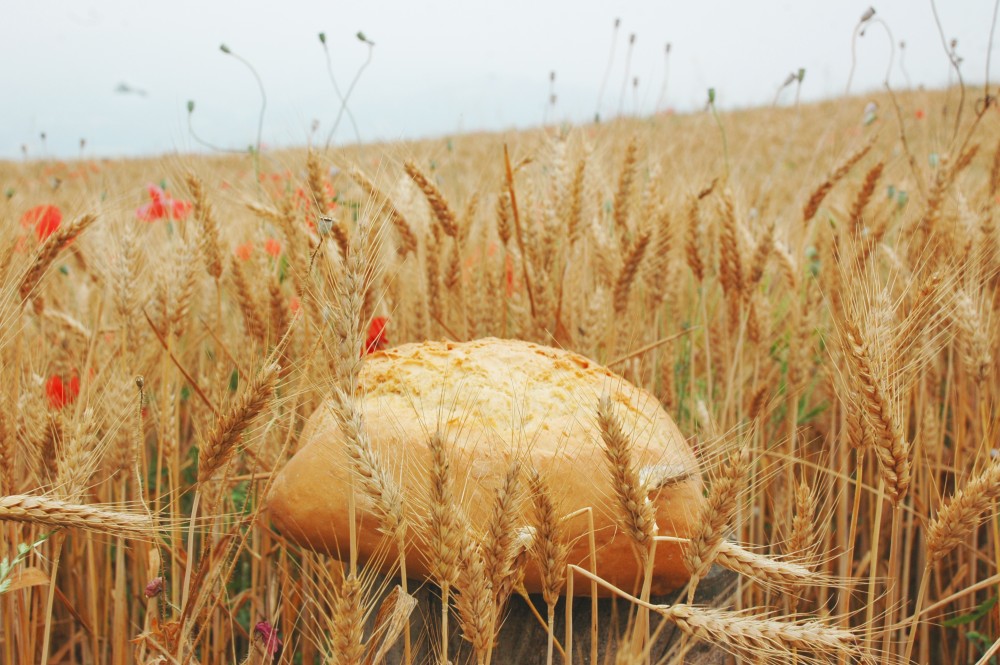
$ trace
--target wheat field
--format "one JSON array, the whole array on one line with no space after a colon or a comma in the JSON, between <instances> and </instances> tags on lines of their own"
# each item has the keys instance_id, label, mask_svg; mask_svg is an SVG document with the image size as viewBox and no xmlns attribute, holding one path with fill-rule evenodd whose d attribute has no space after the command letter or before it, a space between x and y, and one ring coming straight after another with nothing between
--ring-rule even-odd
<instances>
[{"instance_id":1,"label":"wheat field","mask_svg":"<svg viewBox=\"0 0 1000 665\"><path fill-rule=\"evenodd\" d=\"M554 629L552 609L572 576L578 588L596 582L590 569L565 561L559 508L547 499L546 478L532 469L514 470L497 497L496 520L457 539L448 535L461 500L442 460L428 518L441 531L440 579L403 581L373 575L376 564L399 571L408 532L393 503L407 504L352 418L361 418L349 388L367 354L407 342L509 337L572 350L603 364L655 395L697 452L707 492L700 527L683 545L693 588L714 564L735 572L732 592L716 606L652 602L637 589L606 588L633 617L608 662L682 662L693 644L711 643L737 662L987 663L1000 648L1000 530L994 510L1000 491L996 410L1000 253L995 211L1000 202L1000 132L995 104L962 103L958 89L851 97L810 105L651 117L505 134L465 135L415 142L221 156L174 155L142 160L0 162L0 662L104 664L366 663L393 660L501 663L506 644L495 636L524 567L542 566L548 584L535 627L548 641L548 661L593 662L594 638L573 645ZM331 393L337 397L360 483L386 523L385 561L353 563L350 542L338 556L304 550L273 528L265 508L270 482L295 450L305 420ZM442 623L465 639L460 652L442 654L440 635L408 630L415 584L453 593ZM627 471L629 433L602 404L593 405L611 458ZM642 551L656 536L635 501L616 504L623 529ZM653 658L647 647L666 624L684 633L667 656ZM623 471L618 480L623 496L643 496L642 479ZM530 547L517 540L523 512L536 530Z\"/></svg>"}]
</instances>

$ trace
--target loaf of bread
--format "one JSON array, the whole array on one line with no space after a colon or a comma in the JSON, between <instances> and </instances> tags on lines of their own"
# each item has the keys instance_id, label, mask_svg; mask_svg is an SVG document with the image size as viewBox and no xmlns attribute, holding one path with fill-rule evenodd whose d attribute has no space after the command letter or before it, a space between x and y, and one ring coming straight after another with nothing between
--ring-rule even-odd
<instances>
[{"instance_id":1,"label":"loaf of bread","mask_svg":"<svg viewBox=\"0 0 1000 665\"><path fill-rule=\"evenodd\" d=\"M429 489L429 435L438 430L446 436L456 497L474 530L485 525L494 496L512 460L537 469L551 490L558 510L563 516L591 506L596 539L598 575L623 588L632 589L639 571L630 538L619 526L619 510L595 417L599 400L607 395L634 442L634 457L656 515L657 535L686 536L692 531L703 497L696 459L674 423L652 395L578 354L524 342L488 338L465 343L431 342L404 345L367 356L360 375L358 396L374 449L402 487L409 526L407 566L409 576L426 578L428 565L420 550L427 538L421 533ZM268 510L275 525L290 538L314 549L346 558L349 539L348 497L351 491L351 464L329 403L318 408L304 428L298 450L278 474L272 486ZM395 552L379 531L369 500L356 492L358 550L363 561L378 553L388 566L394 563ZM688 578L678 543L659 542L656 551L652 593L664 593L682 586ZM565 521L570 547L569 562L589 568L588 521L584 515ZM527 564L524 584L531 593L541 589L537 565ZM522 524L530 524L530 502L524 502ZM589 593L589 585L579 581L576 593Z\"/></svg>"}]
</instances>

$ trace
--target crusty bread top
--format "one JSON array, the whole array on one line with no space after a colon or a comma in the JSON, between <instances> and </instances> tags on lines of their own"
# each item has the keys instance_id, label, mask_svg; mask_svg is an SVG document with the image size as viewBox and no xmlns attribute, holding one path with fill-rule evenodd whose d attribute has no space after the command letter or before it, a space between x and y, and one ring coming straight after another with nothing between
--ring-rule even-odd
<instances>
[{"instance_id":1,"label":"crusty bread top","mask_svg":"<svg viewBox=\"0 0 1000 665\"><path fill-rule=\"evenodd\" d=\"M462 449L475 449L480 442L494 449L499 446L512 451L527 447L535 458L566 454L580 462L600 462L599 433L596 429L596 408L601 395L609 395L617 406L619 415L638 447L676 475L695 472L695 461L676 427L653 396L579 354L522 341L487 338L464 343L428 342L402 345L367 357L360 376L359 393L364 396L368 420L397 418L401 428L408 430L416 419L427 433L436 428L452 433Z\"/></svg>"}]
</instances>

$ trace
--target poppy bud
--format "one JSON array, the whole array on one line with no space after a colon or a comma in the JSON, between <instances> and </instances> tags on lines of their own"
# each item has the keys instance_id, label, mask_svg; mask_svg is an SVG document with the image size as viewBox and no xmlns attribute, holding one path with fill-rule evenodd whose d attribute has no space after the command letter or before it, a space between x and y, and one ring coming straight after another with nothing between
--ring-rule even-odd
<instances>
[{"instance_id":1,"label":"poppy bud","mask_svg":"<svg viewBox=\"0 0 1000 665\"><path fill-rule=\"evenodd\" d=\"M231 50L230 49L227 45L223 44L221 44L219 48L223 53L227 54L231 54Z\"/></svg>"},{"instance_id":2,"label":"poppy bud","mask_svg":"<svg viewBox=\"0 0 1000 665\"><path fill-rule=\"evenodd\" d=\"M189 114L193 113L195 106L195 102L192 100L188 100L187 105L187 110Z\"/></svg>"},{"instance_id":3,"label":"poppy bud","mask_svg":"<svg viewBox=\"0 0 1000 665\"><path fill-rule=\"evenodd\" d=\"M318 221L317 228L320 236L324 237L329 234L332 229L333 223L333 219L329 217L320 217Z\"/></svg>"},{"instance_id":4,"label":"poppy bud","mask_svg":"<svg viewBox=\"0 0 1000 665\"><path fill-rule=\"evenodd\" d=\"M320 32L318 35L320 42L325 45L326 43L326 36L324 32Z\"/></svg>"},{"instance_id":5,"label":"poppy bud","mask_svg":"<svg viewBox=\"0 0 1000 665\"><path fill-rule=\"evenodd\" d=\"M869 7L863 14L860 19L860 23L864 23L870 20L876 13L874 7Z\"/></svg>"},{"instance_id":6,"label":"poppy bud","mask_svg":"<svg viewBox=\"0 0 1000 665\"><path fill-rule=\"evenodd\" d=\"M713 88L709 88L708 91L708 103L710 104L714 104L715 102L715 89Z\"/></svg>"},{"instance_id":7,"label":"poppy bud","mask_svg":"<svg viewBox=\"0 0 1000 665\"><path fill-rule=\"evenodd\" d=\"M147 584L144 591L144 595L148 599L158 596L164 590L164 581L163 577L156 577Z\"/></svg>"}]
</instances>

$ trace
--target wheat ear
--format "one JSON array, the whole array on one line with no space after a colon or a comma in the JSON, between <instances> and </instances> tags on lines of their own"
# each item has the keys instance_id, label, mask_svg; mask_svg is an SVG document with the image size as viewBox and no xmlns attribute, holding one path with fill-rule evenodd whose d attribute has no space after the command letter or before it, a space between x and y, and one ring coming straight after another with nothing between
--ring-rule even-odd
<instances>
[{"instance_id":1,"label":"wheat ear","mask_svg":"<svg viewBox=\"0 0 1000 665\"><path fill-rule=\"evenodd\" d=\"M1000 495L1000 460L994 460L991 464L969 481L941 506L927 528L927 548L929 565L940 560L965 540L970 532L978 526L984 513L991 509L993 503Z\"/></svg>"},{"instance_id":2,"label":"wheat ear","mask_svg":"<svg viewBox=\"0 0 1000 665\"><path fill-rule=\"evenodd\" d=\"M418 246L418 239L409 223L379 188L362 172L356 166L348 171L349 176L375 201L378 206L387 216L399 236L400 244L397 250L400 257L404 258L410 253L416 254Z\"/></svg>"},{"instance_id":3,"label":"wheat ear","mask_svg":"<svg viewBox=\"0 0 1000 665\"><path fill-rule=\"evenodd\" d=\"M450 237L458 237L458 226L455 215L440 191L423 173L413 162L407 161L404 165L404 169L408 175L423 193L429 204L435 217L440 224L443 231Z\"/></svg>"},{"instance_id":4,"label":"wheat ear","mask_svg":"<svg viewBox=\"0 0 1000 665\"><path fill-rule=\"evenodd\" d=\"M242 435L252 422L270 403L281 370L277 363L268 363L251 380L235 406L215 422L199 451L198 470L198 483L205 483L223 466L232 458Z\"/></svg>"},{"instance_id":5,"label":"wheat ear","mask_svg":"<svg viewBox=\"0 0 1000 665\"><path fill-rule=\"evenodd\" d=\"M749 657L754 662L766 661L786 663L794 661L793 652L805 652L824 656L828 658L841 657L855 658L861 655L857 637L853 632L832 627L818 621L792 622L758 618L729 611L681 604L658 609L659 614L673 622L685 633L695 638L726 647Z\"/></svg>"},{"instance_id":6,"label":"wheat ear","mask_svg":"<svg viewBox=\"0 0 1000 665\"><path fill-rule=\"evenodd\" d=\"M749 467L749 445L743 444L737 452L733 453L719 477L713 483L707 499L701 508L700 517L685 552L685 563L692 576L691 594L698 580L706 575L715 559L730 522L736 511L738 503L738 496L744 485L746 473Z\"/></svg>"},{"instance_id":7,"label":"wheat ear","mask_svg":"<svg viewBox=\"0 0 1000 665\"><path fill-rule=\"evenodd\" d=\"M615 284L613 299L615 312L621 314L627 309L630 290L647 251L651 236L650 231L644 231L637 239L630 248L625 261L620 271Z\"/></svg>"},{"instance_id":8,"label":"wheat ear","mask_svg":"<svg viewBox=\"0 0 1000 665\"><path fill-rule=\"evenodd\" d=\"M186 175L185 180L192 194L193 202L193 217L200 221L202 226L201 241L201 247L205 260L206 270L211 277L216 280L220 280L223 270L223 253L221 249L219 226L215 218L212 207L205 194L203 184L198 176L191 172Z\"/></svg>"},{"instance_id":9,"label":"wheat ear","mask_svg":"<svg viewBox=\"0 0 1000 665\"><path fill-rule=\"evenodd\" d=\"M723 567L767 585L789 589L818 583L822 580L813 570L795 562L777 559L754 553L724 539L718 549L715 561Z\"/></svg>"},{"instance_id":10,"label":"wheat ear","mask_svg":"<svg viewBox=\"0 0 1000 665\"><path fill-rule=\"evenodd\" d=\"M88 214L77 219L67 226L61 228L54 233L45 241L31 265L20 280L18 292L22 299L27 299L35 289L40 280L62 250L97 220L96 215Z\"/></svg>"},{"instance_id":11,"label":"wheat ear","mask_svg":"<svg viewBox=\"0 0 1000 665\"><path fill-rule=\"evenodd\" d=\"M485 665L487 655L495 636L496 613L498 609L493 600L493 587L487 576L481 548L472 539L468 539L461 554L461 564L457 584L459 591L455 603L460 619L463 637L473 645L479 665Z\"/></svg>"},{"instance_id":12,"label":"wheat ear","mask_svg":"<svg viewBox=\"0 0 1000 665\"><path fill-rule=\"evenodd\" d=\"M147 514L131 514L35 495L8 495L0 497L0 520L7 520L39 524L51 527L73 527L117 535L149 535L154 529L153 522Z\"/></svg>"},{"instance_id":13,"label":"wheat ear","mask_svg":"<svg viewBox=\"0 0 1000 665\"><path fill-rule=\"evenodd\" d=\"M641 482L639 472L634 460L634 442L625 432L618 417L614 412L610 398L606 396L600 399L597 409L597 422L603 443L603 451L611 477L611 482L619 508L616 515L622 527L634 543L639 561L645 568L656 531L655 516L653 505L647 498L648 491Z\"/></svg>"},{"instance_id":14,"label":"wheat ear","mask_svg":"<svg viewBox=\"0 0 1000 665\"><path fill-rule=\"evenodd\" d=\"M853 154L849 155L812 193L803 209L803 222L809 222L816 214L821 204L827 195L837 183L845 177L852 167L860 161L871 149L873 145L874 137Z\"/></svg>"},{"instance_id":15,"label":"wheat ear","mask_svg":"<svg viewBox=\"0 0 1000 665\"><path fill-rule=\"evenodd\" d=\"M860 327L853 320L845 323L845 335L856 388L861 397L860 404L856 408L862 409L871 432L880 470L888 492L894 503L899 504L905 495L910 482L909 446L904 437L899 411L891 396L887 382L888 378L883 370L872 346L864 336Z\"/></svg>"}]
</instances>

